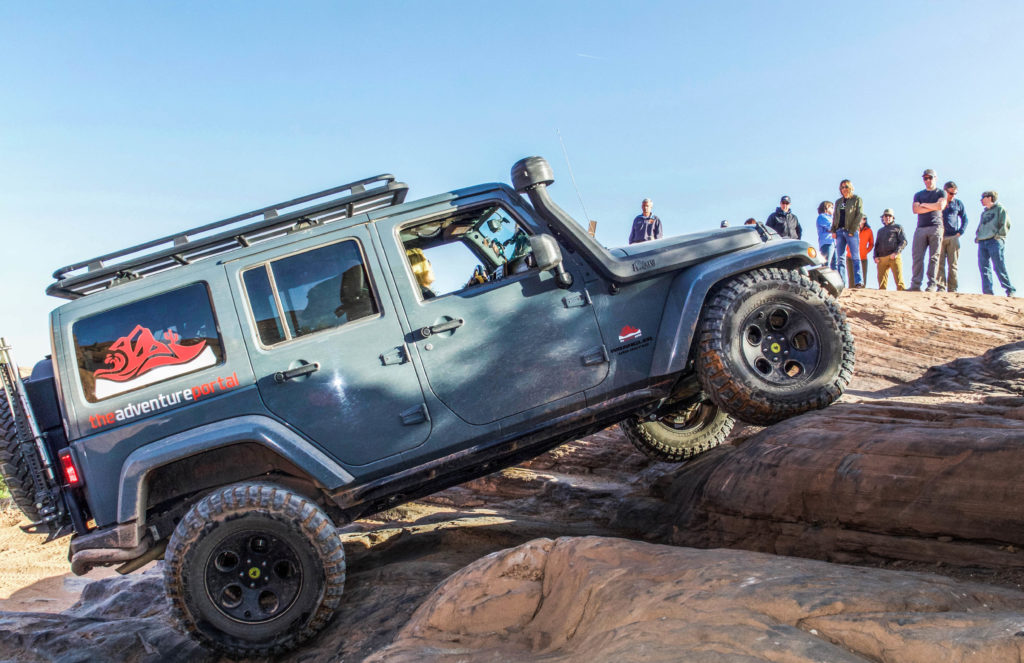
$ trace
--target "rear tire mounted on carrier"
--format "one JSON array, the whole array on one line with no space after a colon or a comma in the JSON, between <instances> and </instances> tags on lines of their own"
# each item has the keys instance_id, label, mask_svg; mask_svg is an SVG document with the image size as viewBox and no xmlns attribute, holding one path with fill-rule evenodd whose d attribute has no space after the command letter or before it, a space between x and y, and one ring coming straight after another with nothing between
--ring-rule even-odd
<instances>
[{"instance_id":1,"label":"rear tire mounted on carrier","mask_svg":"<svg viewBox=\"0 0 1024 663\"><path fill-rule=\"evenodd\" d=\"M620 422L619 426L627 438L641 451L653 459L670 462L676 462L688 459L721 444L728 436L734 425L734 419L701 394L691 401L674 405L671 412L661 413L653 420L634 416Z\"/></svg>"},{"instance_id":2,"label":"rear tire mounted on carrier","mask_svg":"<svg viewBox=\"0 0 1024 663\"><path fill-rule=\"evenodd\" d=\"M738 275L726 281L709 297L698 331L698 374L705 391L722 410L745 422L765 426L811 410L827 407L841 396L852 377L855 355L853 338L837 302L816 283L800 272L788 269L768 268Z\"/></svg>"},{"instance_id":3,"label":"rear tire mounted on carrier","mask_svg":"<svg viewBox=\"0 0 1024 663\"><path fill-rule=\"evenodd\" d=\"M33 483L28 465L20 451L16 425L4 390L0 388L0 450L0 472L13 501L30 522L38 522L40 517L33 495Z\"/></svg>"},{"instance_id":4,"label":"rear tire mounted on carrier","mask_svg":"<svg viewBox=\"0 0 1024 663\"><path fill-rule=\"evenodd\" d=\"M290 650L315 635L328 623L341 599L345 578L345 560L341 542L332 520L312 501L289 490L268 483L238 484L217 490L193 506L180 522L171 537L165 556L165 586L172 603L172 615L179 628L205 645L233 656L270 656Z\"/></svg>"}]
</instances>

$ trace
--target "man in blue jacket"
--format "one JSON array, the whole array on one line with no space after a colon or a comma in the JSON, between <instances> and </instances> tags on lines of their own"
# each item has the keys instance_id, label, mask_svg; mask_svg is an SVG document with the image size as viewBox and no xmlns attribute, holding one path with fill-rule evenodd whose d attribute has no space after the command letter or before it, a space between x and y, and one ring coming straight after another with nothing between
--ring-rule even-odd
<instances>
[{"instance_id":1,"label":"man in blue jacket","mask_svg":"<svg viewBox=\"0 0 1024 663\"><path fill-rule=\"evenodd\" d=\"M642 202L642 214L635 217L631 228L628 243L631 244L659 239L663 236L662 225L660 219L652 213L653 203L650 198L645 198Z\"/></svg>"},{"instance_id":2,"label":"man in blue jacket","mask_svg":"<svg viewBox=\"0 0 1024 663\"><path fill-rule=\"evenodd\" d=\"M960 238L964 233L968 222L963 203L956 196L958 190L955 182L949 181L944 184L944 190L946 194L946 207L942 210L943 228L943 238L940 249L937 282L938 291L956 292L958 285L957 273L958 257L960 246Z\"/></svg>"}]
</instances>

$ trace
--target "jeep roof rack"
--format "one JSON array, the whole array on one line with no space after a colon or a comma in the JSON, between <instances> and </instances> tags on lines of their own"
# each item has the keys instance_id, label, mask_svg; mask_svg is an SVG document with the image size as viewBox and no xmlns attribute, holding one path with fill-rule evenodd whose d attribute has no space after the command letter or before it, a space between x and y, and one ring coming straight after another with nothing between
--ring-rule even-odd
<instances>
[{"instance_id":1,"label":"jeep roof rack","mask_svg":"<svg viewBox=\"0 0 1024 663\"><path fill-rule=\"evenodd\" d=\"M286 234L295 226L318 225L351 217L357 214L402 203L408 191L408 185L396 181L392 174L382 174L296 198L167 236L57 269L53 274L55 281L45 290L48 295L68 299L75 299L95 293L122 282L154 274ZM320 199L328 199L307 207L285 212L289 208Z\"/></svg>"}]
</instances>

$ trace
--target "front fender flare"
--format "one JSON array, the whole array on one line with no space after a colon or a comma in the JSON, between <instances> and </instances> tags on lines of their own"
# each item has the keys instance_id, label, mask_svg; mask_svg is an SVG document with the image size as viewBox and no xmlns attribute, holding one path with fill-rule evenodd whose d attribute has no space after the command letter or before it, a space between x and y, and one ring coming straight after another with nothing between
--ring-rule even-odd
<instances>
[{"instance_id":1,"label":"front fender flare","mask_svg":"<svg viewBox=\"0 0 1024 663\"><path fill-rule=\"evenodd\" d=\"M670 287L658 332L657 339L653 355L650 376L657 377L678 373L686 368L698 323L709 292L718 283L731 276L755 269L784 263L814 266L819 265L809 254L810 244L799 240L781 240L720 256L684 270L677 275Z\"/></svg>"},{"instance_id":2,"label":"front fender flare","mask_svg":"<svg viewBox=\"0 0 1024 663\"><path fill-rule=\"evenodd\" d=\"M176 434L133 451L122 466L118 499L117 522L126 523L138 519L139 526L143 525L148 476L155 468L209 450L246 442L259 444L289 460L328 490L334 490L354 482L354 478L334 460L306 439L276 420L260 415L246 415L202 426Z\"/></svg>"}]
</instances>

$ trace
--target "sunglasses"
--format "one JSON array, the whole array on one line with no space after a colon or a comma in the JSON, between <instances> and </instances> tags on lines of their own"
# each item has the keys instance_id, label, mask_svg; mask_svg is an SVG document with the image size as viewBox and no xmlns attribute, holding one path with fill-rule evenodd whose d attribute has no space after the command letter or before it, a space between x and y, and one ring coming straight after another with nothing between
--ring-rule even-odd
<instances>
[{"instance_id":1,"label":"sunglasses","mask_svg":"<svg viewBox=\"0 0 1024 663\"><path fill-rule=\"evenodd\" d=\"M923 179L926 180L933 180L934 178L934 176L923 176Z\"/></svg>"}]
</instances>

